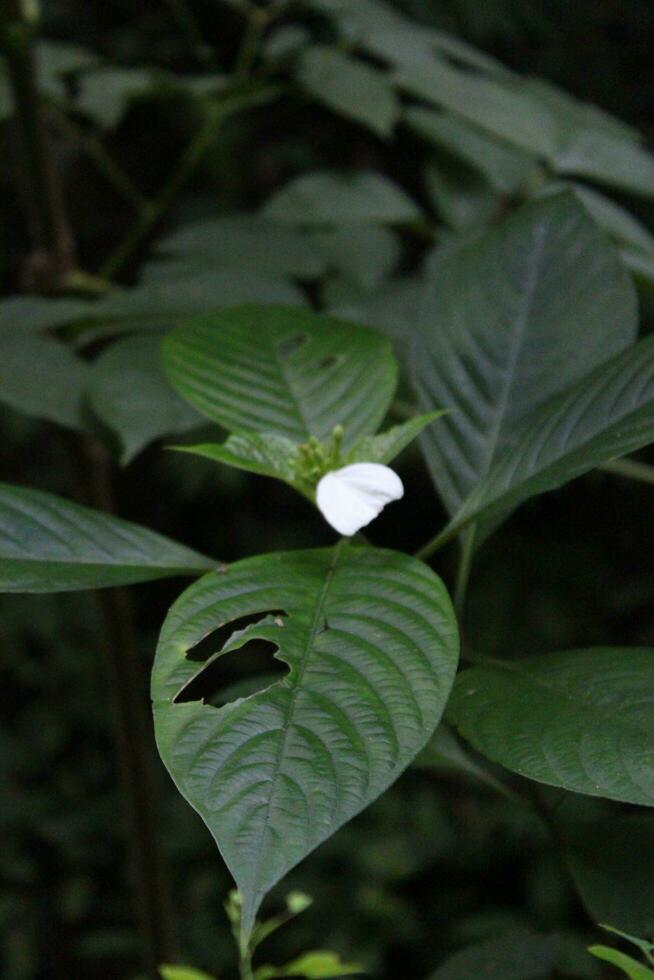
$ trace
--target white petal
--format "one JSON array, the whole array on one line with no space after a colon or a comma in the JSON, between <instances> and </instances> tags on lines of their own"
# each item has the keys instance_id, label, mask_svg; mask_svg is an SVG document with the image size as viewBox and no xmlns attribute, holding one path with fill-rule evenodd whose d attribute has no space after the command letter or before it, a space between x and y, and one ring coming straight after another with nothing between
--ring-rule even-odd
<instances>
[{"instance_id":1,"label":"white petal","mask_svg":"<svg viewBox=\"0 0 654 980\"><path fill-rule=\"evenodd\" d=\"M329 472L319 481L316 492L316 500L318 507L328 522L342 535L350 536L371 522L379 514L386 504L403 496L404 490L402 482L397 474L389 467L376 463L357 463Z\"/></svg>"}]
</instances>

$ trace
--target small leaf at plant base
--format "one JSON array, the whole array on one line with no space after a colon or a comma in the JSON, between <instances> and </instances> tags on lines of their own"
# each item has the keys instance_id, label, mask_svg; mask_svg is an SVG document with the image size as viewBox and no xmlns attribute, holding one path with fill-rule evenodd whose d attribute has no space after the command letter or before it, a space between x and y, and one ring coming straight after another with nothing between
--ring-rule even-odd
<instances>
[{"instance_id":1,"label":"small leaf at plant base","mask_svg":"<svg viewBox=\"0 0 654 980\"><path fill-rule=\"evenodd\" d=\"M123 448L121 462L125 465L153 440L175 433L184 432L203 424L204 420L171 386L160 363L160 338L151 336L136 336L119 340L107 348L93 364L87 391L94 412L119 438Z\"/></svg>"},{"instance_id":2,"label":"small leaf at plant base","mask_svg":"<svg viewBox=\"0 0 654 980\"><path fill-rule=\"evenodd\" d=\"M204 972L190 967L171 965L163 965L159 967L162 980L215 980L215 978Z\"/></svg>"},{"instance_id":3,"label":"small leaf at plant base","mask_svg":"<svg viewBox=\"0 0 654 980\"><path fill-rule=\"evenodd\" d=\"M632 957L622 952L607 946L599 945L595 945L588 948L589 953L600 959L617 967L631 980L654 980L654 971L640 963Z\"/></svg>"},{"instance_id":4,"label":"small leaf at plant base","mask_svg":"<svg viewBox=\"0 0 654 980\"><path fill-rule=\"evenodd\" d=\"M307 980L335 980L344 976L361 975L366 971L360 964L345 963L341 960L339 955L329 951L317 950L304 953L292 961L279 968L265 965L255 971L254 980L274 980L286 978L307 978Z\"/></svg>"},{"instance_id":5,"label":"small leaf at plant base","mask_svg":"<svg viewBox=\"0 0 654 980\"><path fill-rule=\"evenodd\" d=\"M216 566L216 562L144 527L70 502L45 492L0 483L0 592L46 593L132 584L177 575L199 575Z\"/></svg>"},{"instance_id":6,"label":"small leaf at plant base","mask_svg":"<svg viewBox=\"0 0 654 980\"><path fill-rule=\"evenodd\" d=\"M654 648L590 648L474 667L459 675L448 707L447 718L480 753L522 776L574 792L647 806L654 806L654 698Z\"/></svg>"},{"instance_id":7,"label":"small leaf at plant base","mask_svg":"<svg viewBox=\"0 0 654 980\"><path fill-rule=\"evenodd\" d=\"M390 551L341 545L334 549L269 554L241 561L203 579L184 593L173 606L162 629L152 680L156 735L160 753L180 792L203 818L212 833L243 896L243 933L247 939L263 896L295 864L372 801L398 777L429 738L439 720L453 682L458 650L456 622L447 592L433 571L415 559ZM259 613L262 618L234 635L210 660L220 666L219 656L256 638L275 645L291 673L252 696L216 708L203 702L180 699L207 666L186 658L189 650L219 627Z\"/></svg>"},{"instance_id":8,"label":"small leaf at plant base","mask_svg":"<svg viewBox=\"0 0 654 980\"><path fill-rule=\"evenodd\" d=\"M164 342L164 365L176 389L201 412L232 432L274 433L301 444L312 436L325 440L338 424L344 428L344 444L347 449L361 437L375 431L388 409L395 388L397 368L387 339L370 329L314 313L285 307L250 307L237 308L192 320L169 335Z\"/></svg>"}]
</instances>

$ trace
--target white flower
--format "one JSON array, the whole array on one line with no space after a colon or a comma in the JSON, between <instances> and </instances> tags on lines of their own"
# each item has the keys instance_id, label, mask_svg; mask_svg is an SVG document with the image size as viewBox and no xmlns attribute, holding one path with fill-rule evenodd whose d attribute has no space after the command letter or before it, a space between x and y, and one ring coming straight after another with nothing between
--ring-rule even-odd
<instances>
[{"instance_id":1,"label":"white flower","mask_svg":"<svg viewBox=\"0 0 654 980\"><path fill-rule=\"evenodd\" d=\"M392 469L379 463L355 463L327 473L318 483L316 493L317 506L330 525L343 535L351 536L378 516L385 506L390 502L401 498L404 493L402 481Z\"/></svg>"}]
</instances>

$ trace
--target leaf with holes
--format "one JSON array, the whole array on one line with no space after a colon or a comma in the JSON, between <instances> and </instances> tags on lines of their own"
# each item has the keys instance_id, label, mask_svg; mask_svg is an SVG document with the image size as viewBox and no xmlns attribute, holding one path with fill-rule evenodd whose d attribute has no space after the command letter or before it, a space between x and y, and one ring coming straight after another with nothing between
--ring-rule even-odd
<instances>
[{"instance_id":1,"label":"leaf with holes","mask_svg":"<svg viewBox=\"0 0 654 980\"><path fill-rule=\"evenodd\" d=\"M344 444L347 448L363 436L375 431L387 411L396 383L396 366L387 340L370 329L313 313L287 308L240 307L221 314L196 318L172 333L164 342L164 364L174 385L187 400L207 416L233 432L270 432L301 443L311 436L326 439L337 424L345 428Z\"/></svg>"},{"instance_id":2,"label":"leaf with holes","mask_svg":"<svg viewBox=\"0 0 654 980\"><path fill-rule=\"evenodd\" d=\"M654 807L654 648L596 648L559 653L506 663L497 662L467 670L458 677L448 708L448 719L473 746L490 759L528 778L578 793Z\"/></svg>"},{"instance_id":3,"label":"leaf with holes","mask_svg":"<svg viewBox=\"0 0 654 980\"><path fill-rule=\"evenodd\" d=\"M163 625L151 683L159 751L181 793L206 821L244 897L243 926L246 937L251 932L256 912L265 894L291 867L384 791L399 775L428 740L440 718L454 678L458 646L456 622L447 593L437 576L425 565L400 553L341 545L333 549L265 555L241 561L220 572L205 576L177 600ZM249 697L217 707L187 698L210 664L220 670L221 658L256 639L278 647L276 657L290 668L285 678ZM195 646L232 622L235 633L202 665L189 659ZM245 618L257 614L259 621L238 629Z\"/></svg>"},{"instance_id":4,"label":"leaf with holes","mask_svg":"<svg viewBox=\"0 0 654 980\"><path fill-rule=\"evenodd\" d=\"M501 454L516 442L527 416L550 397L632 343L636 337L637 315L635 291L613 247L572 195L562 194L532 203L472 244L450 250L433 268L430 291L423 308L421 329L415 332L411 361L413 381L423 410L446 406L453 411L423 436L423 447L432 476L450 512L455 512Z\"/></svg>"},{"instance_id":5,"label":"leaf with holes","mask_svg":"<svg viewBox=\"0 0 654 980\"><path fill-rule=\"evenodd\" d=\"M55 592L123 585L179 575L197 575L215 566L216 562L144 527L67 501L45 492L0 483L0 592L27 593Z\"/></svg>"}]
</instances>

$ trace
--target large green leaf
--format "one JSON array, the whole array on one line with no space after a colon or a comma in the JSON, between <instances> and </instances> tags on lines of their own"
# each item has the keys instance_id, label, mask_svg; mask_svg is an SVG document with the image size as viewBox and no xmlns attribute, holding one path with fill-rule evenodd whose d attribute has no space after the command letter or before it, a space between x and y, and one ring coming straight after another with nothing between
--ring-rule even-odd
<instances>
[{"instance_id":1,"label":"large green leaf","mask_svg":"<svg viewBox=\"0 0 654 980\"><path fill-rule=\"evenodd\" d=\"M216 562L143 527L67 501L49 493L0 483L0 592L54 592L122 585L179 575L197 575L215 566Z\"/></svg>"},{"instance_id":2,"label":"large green leaf","mask_svg":"<svg viewBox=\"0 0 654 980\"><path fill-rule=\"evenodd\" d=\"M654 807L654 649L634 648L599 648L564 652L513 662L494 662L467 670L458 677L448 708L448 718L478 751L509 769L531 779L579 793Z\"/></svg>"},{"instance_id":3,"label":"large green leaf","mask_svg":"<svg viewBox=\"0 0 654 980\"><path fill-rule=\"evenodd\" d=\"M125 465L150 442L163 436L187 431L203 423L202 417L173 389L164 372L160 360L160 339L149 335L124 338L113 344L102 353L93 366L87 391L94 413L119 437L123 450L121 460Z\"/></svg>"},{"instance_id":4,"label":"large green leaf","mask_svg":"<svg viewBox=\"0 0 654 980\"><path fill-rule=\"evenodd\" d=\"M525 929L507 933L465 948L455 953L431 976L430 980L494 980L543 980L550 977L558 959L558 946L555 938L537 934Z\"/></svg>"},{"instance_id":5,"label":"large green leaf","mask_svg":"<svg viewBox=\"0 0 654 980\"><path fill-rule=\"evenodd\" d=\"M51 421L72 429L84 429L82 399L88 376L88 365L83 361L67 346L53 339L36 335L32 332L11 334L7 332L0 334L0 401L20 412L30 416Z\"/></svg>"},{"instance_id":6,"label":"large green leaf","mask_svg":"<svg viewBox=\"0 0 654 980\"><path fill-rule=\"evenodd\" d=\"M654 813L642 812L590 820L584 819L562 828L567 863L581 897L592 919L598 922L608 922L619 929L641 936L654 936L654 891L651 884L654 879Z\"/></svg>"},{"instance_id":7,"label":"large green leaf","mask_svg":"<svg viewBox=\"0 0 654 980\"><path fill-rule=\"evenodd\" d=\"M484 175L495 190L507 193L513 192L525 185L536 164L535 158L501 139L493 137L477 127L451 114L421 107L414 107L406 110L403 118L412 129L429 142L464 161Z\"/></svg>"},{"instance_id":8,"label":"large green leaf","mask_svg":"<svg viewBox=\"0 0 654 980\"><path fill-rule=\"evenodd\" d=\"M424 437L423 446L432 476L450 511L455 511L504 451L513 445L529 413L553 395L632 342L636 337L637 319L635 291L615 251L585 211L570 195L563 194L530 203L501 225L470 244L448 250L432 267L431 289L422 308L422 328L415 331L411 357L413 381L423 410L445 407L454 410Z\"/></svg>"},{"instance_id":9,"label":"large green leaf","mask_svg":"<svg viewBox=\"0 0 654 980\"><path fill-rule=\"evenodd\" d=\"M334 171L319 171L305 174L292 180L273 195L266 204L264 213L275 220L308 226L315 226L367 222L394 223L413 222L421 216L417 206L402 189L382 175L371 171L340 172Z\"/></svg>"},{"instance_id":10,"label":"large green leaf","mask_svg":"<svg viewBox=\"0 0 654 980\"><path fill-rule=\"evenodd\" d=\"M381 136L390 136L399 115L399 102L389 75L333 47L313 46L301 52L296 65L296 78L308 93L334 111L365 125Z\"/></svg>"},{"instance_id":11,"label":"large green leaf","mask_svg":"<svg viewBox=\"0 0 654 980\"><path fill-rule=\"evenodd\" d=\"M396 369L388 341L373 330L313 313L286 308L241 307L212 316L197 318L170 334L164 344L164 364L175 387L199 410L231 431L271 432L300 443L311 436L327 438L337 424L345 428L344 444L349 447L360 437L375 431L385 414L395 389Z\"/></svg>"},{"instance_id":12,"label":"large green leaf","mask_svg":"<svg viewBox=\"0 0 654 980\"><path fill-rule=\"evenodd\" d=\"M264 277L291 277L311 279L322 275L325 263L319 252L305 233L287 224L275 222L255 214L232 214L224 217L209 219L182 226L158 242L158 252L165 256L173 256L178 268L184 263L195 268L202 266L208 269L227 268L248 272ZM160 262L150 264L150 275L163 275L171 262Z\"/></svg>"},{"instance_id":13,"label":"large green leaf","mask_svg":"<svg viewBox=\"0 0 654 980\"><path fill-rule=\"evenodd\" d=\"M220 572L205 576L177 600L164 623L153 672L152 690L158 748L180 792L202 816L212 833L243 895L243 929L248 936L260 903L267 891L295 864L390 785L427 741L439 720L453 680L457 657L457 631L453 610L442 583L428 567L407 556L387 551L341 545L334 549L267 555L241 561ZM255 694L217 708L203 702L179 699L208 664L254 639L274 644L290 670L286 677ZM213 631L232 622L235 632L203 665L189 658L189 652ZM243 617L261 616L260 620L240 630Z\"/></svg>"},{"instance_id":14,"label":"large green leaf","mask_svg":"<svg viewBox=\"0 0 654 980\"><path fill-rule=\"evenodd\" d=\"M654 337L648 337L617 356L551 400L527 419L514 446L502 455L463 504L441 536L441 543L457 534L463 527L482 518L496 518L516 507L530 497L556 488L604 463L643 447L654 441Z\"/></svg>"}]
</instances>

